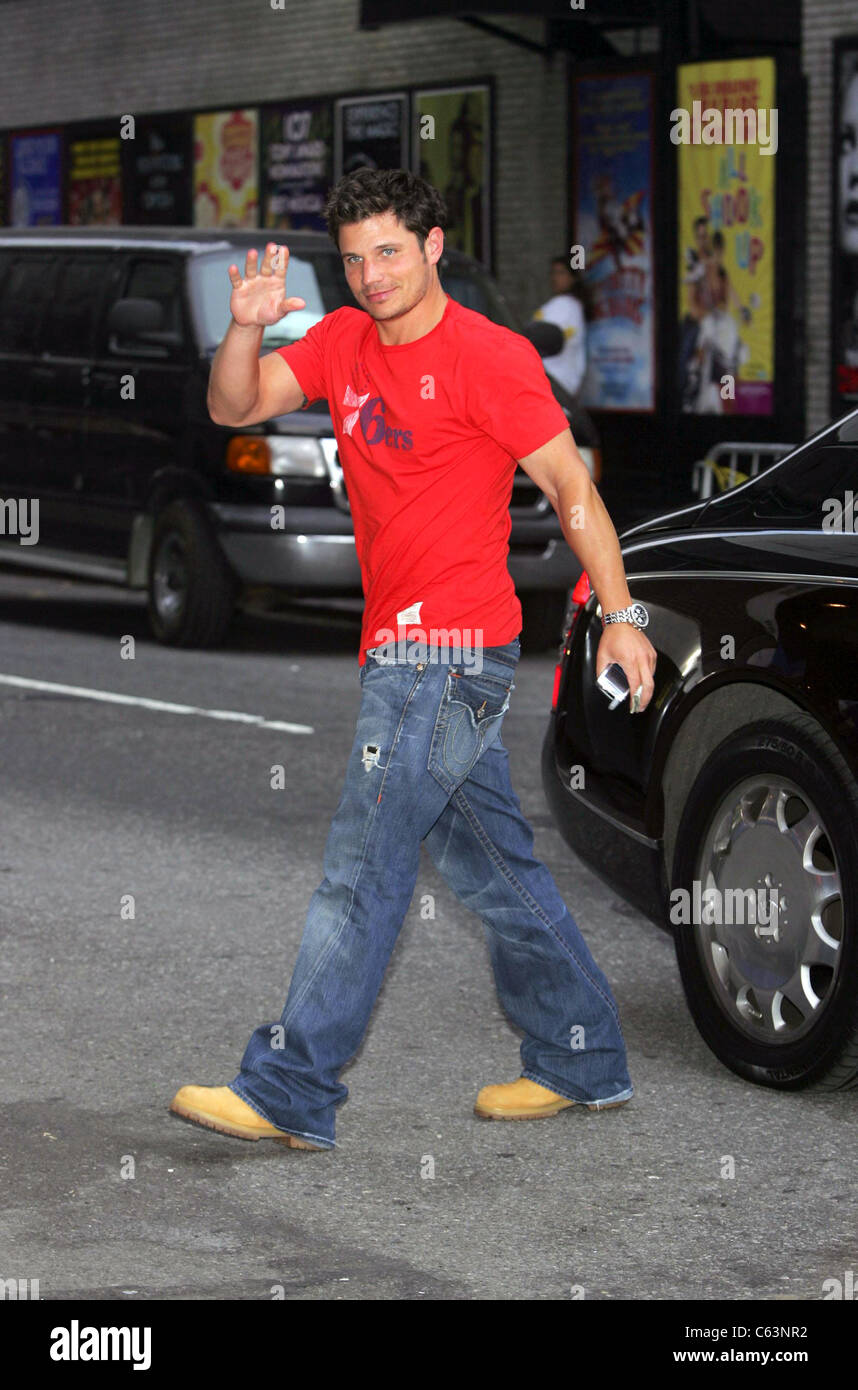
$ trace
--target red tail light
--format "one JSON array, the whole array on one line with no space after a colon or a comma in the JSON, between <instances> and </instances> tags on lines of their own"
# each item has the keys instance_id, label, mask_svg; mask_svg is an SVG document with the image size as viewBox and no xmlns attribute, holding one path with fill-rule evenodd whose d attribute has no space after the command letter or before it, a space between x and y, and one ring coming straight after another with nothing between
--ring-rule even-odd
<instances>
[{"instance_id":1,"label":"red tail light","mask_svg":"<svg viewBox=\"0 0 858 1390\"><path fill-rule=\"evenodd\" d=\"M562 668L560 663L556 664L555 668L551 707L552 711L556 710Z\"/></svg>"},{"instance_id":2,"label":"red tail light","mask_svg":"<svg viewBox=\"0 0 858 1390\"><path fill-rule=\"evenodd\" d=\"M563 628L563 646L568 642L569 635L576 622L580 609L588 600L592 593L587 572L583 570L570 595L566 611Z\"/></svg>"},{"instance_id":3,"label":"red tail light","mask_svg":"<svg viewBox=\"0 0 858 1390\"><path fill-rule=\"evenodd\" d=\"M592 592L587 572L583 570L572 592L572 604L580 606L587 602Z\"/></svg>"}]
</instances>

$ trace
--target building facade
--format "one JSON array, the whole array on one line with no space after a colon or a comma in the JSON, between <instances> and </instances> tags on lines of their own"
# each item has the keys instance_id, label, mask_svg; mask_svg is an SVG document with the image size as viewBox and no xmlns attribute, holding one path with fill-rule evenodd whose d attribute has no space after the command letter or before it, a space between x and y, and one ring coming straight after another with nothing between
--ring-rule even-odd
<instances>
[{"instance_id":1,"label":"building facade","mask_svg":"<svg viewBox=\"0 0 858 1390\"><path fill-rule=\"evenodd\" d=\"M39 221L23 187L24 135L55 131L58 151L53 176L62 184L51 220L99 220L84 197L98 142L126 136L129 117L139 131L173 117L188 132L187 199L173 199L173 217L200 221L199 113L233 113L227 155L238 162L241 142L258 118L260 184L252 226L291 223L271 216L279 206L263 166L266 121L301 105L318 112L333 145L347 139L343 101L362 102L365 116L375 97L402 101L404 161L418 168L426 113L453 112L444 134L450 149L473 149L475 119L483 171L474 175L482 202L470 204L452 172L445 190L454 201L461 194L462 244L486 262L520 315L529 316L548 296L550 259L585 243L588 258L600 234L603 260L602 314L591 341L609 363L636 355L635 395L615 370L594 387L588 400L612 463L606 486L662 485L653 500L683 500L693 463L721 438L798 439L852 399L832 387L852 383L850 322L837 323L840 302L855 291L855 373L858 375L858 281L853 285L853 260L836 256L835 62L851 36L858 48L858 11L853 0L175 0L167 12L157 0L0 0L4 40L0 62L1 221ZM772 63L781 143L769 167L773 174L765 255L758 282L718 264L720 239L754 259L765 238L722 217L720 201L688 183L689 154L671 140L671 111L709 63L735 73L741 91L744 65ZM694 394L682 386L690 352L698 359L708 335L696 283L725 284L724 302L710 322L729 331L727 293L735 299L736 334L768 361L743 388L749 405L720 404L716 366ZM622 147L623 119L639 147L646 131L650 172L632 172L642 187L620 198L613 161ZM600 116L600 85L619 96L643 82L650 96L646 115L617 119L607 136ZM705 207L711 245L698 252L691 241L696 199ZM743 153L726 161L741 182ZM637 331L609 317L637 317ZM332 167L347 167L344 142Z\"/></svg>"}]
</instances>

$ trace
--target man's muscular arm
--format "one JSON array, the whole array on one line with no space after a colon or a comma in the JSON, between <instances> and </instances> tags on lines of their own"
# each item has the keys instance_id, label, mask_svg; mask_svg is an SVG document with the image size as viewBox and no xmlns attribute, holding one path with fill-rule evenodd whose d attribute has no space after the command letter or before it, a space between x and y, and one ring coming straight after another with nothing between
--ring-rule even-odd
<instances>
[{"instance_id":1,"label":"man's muscular arm","mask_svg":"<svg viewBox=\"0 0 858 1390\"><path fill-rule=\"evenodd\" d=\"M306 397L293 372L280 354L272 353L259 358L264 327L277 322L288 313L306 307L303 298L286 298L285 280L289 254L286 247L269 243L257 270L258 252L253 248L248 251L243 278L235 264L229 266L229 277L233 288L230 300L231 321L212 362L207 399L208 412L215 423L235 427L253 424L296 410L306 403Z\"/></svg>"}]
</instances>

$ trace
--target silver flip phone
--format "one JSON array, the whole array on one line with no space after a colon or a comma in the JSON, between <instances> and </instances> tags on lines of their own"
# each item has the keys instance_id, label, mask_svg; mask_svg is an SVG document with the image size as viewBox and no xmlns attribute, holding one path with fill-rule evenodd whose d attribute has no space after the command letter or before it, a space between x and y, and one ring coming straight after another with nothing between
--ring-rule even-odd
<instances>
[{"instance_id":1,"label":"silver flip phone","mask_svg":"<svg viewBox=\"0 0 858 1390\"><path fill-rule=\"evenodd\" d=\"M613 709L629 696L629 686L624 670L619 663L614 662L605 668L597 678L597 686L610 701L609 709Z\"/></svg>"}]
</instances>

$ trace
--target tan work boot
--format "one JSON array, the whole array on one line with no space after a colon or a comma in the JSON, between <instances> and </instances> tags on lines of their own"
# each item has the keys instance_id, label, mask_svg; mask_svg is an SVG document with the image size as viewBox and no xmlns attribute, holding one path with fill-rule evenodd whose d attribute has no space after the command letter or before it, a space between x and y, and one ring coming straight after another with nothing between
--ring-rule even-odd
<instances>
[{"instance_id":1,"label":"tan work boot","mask_svg":"<svg viewBox=\"0 0 858 1390\"><path fill-rule=\"evenodd\" d=\"M278 1129L272 1125L227 1086L211 1087L188 1085L180 1088L170 1105L169 1111L182 1119L230 1136L247 1140L272 1139L296 1149L321 1151L323 1146L316 1145Z\"/></svg>"},{"instance_id":2,"label":"tan work boot","mask_svg":"<svg viewBox=\"0 0 858 1390\"><path fill-rule=\"evenodd\" d=\"M479 1092L474 1109L476 1114L488 1119L521 1120L553 1116L563 1109L576 1105L586 1105L589 1110L603 1110L625 1104L626 1100L596 1104L570 1100L524 1077L520 1077L513 1083L486 1086Z\"/></svg>"}]
</instances>

